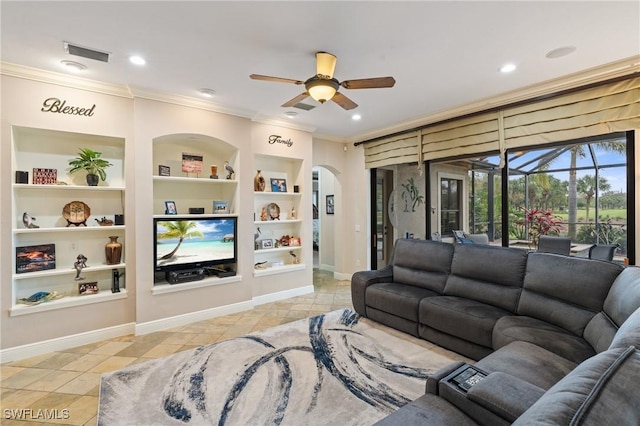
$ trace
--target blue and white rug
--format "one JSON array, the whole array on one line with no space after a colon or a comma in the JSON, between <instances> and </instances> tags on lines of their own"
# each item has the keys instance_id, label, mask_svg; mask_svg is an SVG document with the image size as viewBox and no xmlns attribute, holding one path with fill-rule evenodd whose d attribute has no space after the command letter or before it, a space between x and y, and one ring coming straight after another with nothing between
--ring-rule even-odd
<instances>
[{"instance_id":1,"label":"blue and white rug","mask_svg":"<svg viewBox=\"0 0 640 426\"><path fill-rule=\"evenodd\" d=\"M405 337L376 323L360 317L352 310L339 310L154 360L103 375L101 380L98 425L370 425L423 394L427 375L460 358L443 350L433 351L428 343Z\"/></svg>"}]
</instances>

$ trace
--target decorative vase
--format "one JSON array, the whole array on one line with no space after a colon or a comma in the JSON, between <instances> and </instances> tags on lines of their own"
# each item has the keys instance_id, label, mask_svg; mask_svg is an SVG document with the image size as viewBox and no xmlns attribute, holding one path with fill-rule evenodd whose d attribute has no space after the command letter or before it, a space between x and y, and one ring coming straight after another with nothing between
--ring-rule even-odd
<instances>
[{"instance_id":1,"label":"decorative vase","mask_svg":"<svg viewBox=\"0 0 640 426\"><path fill-rule=\"evenodd\" d=\"M97 186L99 182L99 176L96 174L87 174L86 177L87 184L90 186Z\"/></svg>"},{"instance_id":2,"label":"decorative vase","mask_svg":"<svg viewBox=\"0 0 640 426\"><path fill-rule=\"evenodd\" d=\"M105 246L106 263L109 265L119 264L121 259L122 249L122 244L117 241L118 236L109 236L110 240Z\"/></svg>"},{"instance_id":3,"label":"decorative vase","mask_svg":"<svg viewBox=\"0 0 640 426\"><path fill-rule=\"evenodd\" d=\"M256 175L254 179L254 191L257 191L262 192L265 190L266 182L264 178L261 174L261 170L258 170Z\"/></svg>"}]
</instances>

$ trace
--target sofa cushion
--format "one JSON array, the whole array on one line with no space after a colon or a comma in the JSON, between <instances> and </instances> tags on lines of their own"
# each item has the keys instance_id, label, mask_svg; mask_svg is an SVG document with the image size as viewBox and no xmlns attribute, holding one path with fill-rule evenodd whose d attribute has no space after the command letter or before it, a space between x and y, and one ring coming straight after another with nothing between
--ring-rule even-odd
<instances>
[{"instance_id":1,"label":"sofa cushion","mask_svg":"<svg viewBox=\"0 0 640 426\"><path fill-rule=\"evenodd\" d=\"M533 318L524 316L506 316L499 319L496 324L493 331L493 348L498 349L503 347L514 341L523 341L531 343L563 357L575 363L579 363L595 354L595 350L582 338L571 333L558 326Z\"/></svg>"},{"instance_id":2,"label":"sofa cushion","mask_svg":"<svg viewBox=\"0 0 640 426\"><path fill-rule=\"evenodd\" d=\"M640 308L638 308L621 326L611 343L610 348L618 348L622 347L625 348L629 346L634 346L640 349Z\"/></svg>"},{"instance_id":3,"label":"sofa cushion","mask_svg":"<svg viewBox=\"0 0 640 426\"><path fill-rule=\"evenodd\" d=\"M521 341L515 341L501 348L475 363L477 367L488 373L497 372L505 373L546 390L555 384L575 368L577 364L569 360L532 343Z\"/></svg>"},{"instance_id":4,"label":"sofa cushion","mask_svg":"<svg viewBox=\"0 0 640 426\"><path fill-rule=\"evenodd\" d=\"M436 425L477 426L478 424L453 405L444 399L432 394L426 394L410 403L373 425L378 426L396 426L400 425L407 426Z\"/></svg>"},{"instance_id":5,"label":"sofa cushion","mask_svg":"<svg viewBox=\"0 0 640 426\"><path fill-rule=\"evenodd\" d=\"M481 245L456 245L451 266L451 273L448 278L444 292L446 296L456 296L481 302L514 312L520 295L526 264L526 252L514 249Z\"/></svg>"},{"instance_id":6,"label":"sofa cushion","mask_svg":"<svg viewBox=\"0 0 640 426\"><path fill-rule=\"evenodd\" d=\"M423 299L419 306L419 322L435 329L477 344L488 347L492 347L492 331L497 320L503 316L510 315L510 312L492 305L465 298L450 296L437 296Z\"/></svg>"},{"instance_id":7,"label":"sofa cushion","mask_svg":"<svg viewBox=\"0 0 640 426\"><path fill-rule=\"evenodd\" d=\"M618 275L613 283L604 303L603 310L619 327L640 305L640 267L627 267Z\"/></svg>"},{"instance_id":8,"label":"sofa cushion","mask_svg":"<svg viewBox=\"0 0 640 426\"><path fill-rule=\"evenodd\" d=\"M621 265L609 262L594 261L589 259L544 253L531 253L528 258L527 267L522 294L520 298L517 310L518 314L539 319L563 328L581 337L588 322L603 308L604 301L614 280L623 269Z\"/></svg>"},{"instance_id":9,"label":"sofa cushion","mask_svg":"<svg viewBox=\"0 0 640 426\"><path fill-rule=\"evenodd\" d=\"M549 390L529 409L513 423L514 426L523 425L572 425L591 426L614 425L640 425L640 411L637 407L640 390L640 352L633 347L612 349L585 361Z\"/></svg>"},{"instance_id":10,"label":"sofa cushion","mask_svg":"<svg viewBox=\"0 0 640 426\"><path fill-rule=\"evenodd\" d=\"M368 286L365 298L366 306L374 308L412 321L418 323L418 307L420 300L426 297L439 295L439 294L427 289L393 282L387 283L379 283Z\"/></svg>"},{"instance_id":11,"label":"sofa cushion","mask_svg":"<svg viewBox=\"0 0 640 426\"><path fill-rule=\"evenodd\" d=\"M453 245L446 243L426 240L398 239L395 244L392 263L393 267L393 282L401 283L423 288L442 293L449 273L453 254Z\"/></svg>"}]
</instances>

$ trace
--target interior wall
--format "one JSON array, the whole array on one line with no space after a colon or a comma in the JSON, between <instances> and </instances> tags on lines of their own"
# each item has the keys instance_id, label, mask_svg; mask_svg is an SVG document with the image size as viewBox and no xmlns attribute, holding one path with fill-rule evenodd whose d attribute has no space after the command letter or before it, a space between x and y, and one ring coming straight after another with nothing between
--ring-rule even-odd
<instances>
[{"instance_id":1,"label":"interior wall","mask_svg":"<svg viewBox=\"0 0 640 426\"><path fill-rule=\"evenodd\" d=\"M335 272L336 222L340 222L343 215L342 208L342 202L335 202L338 197L336 193L340 186L333 173L324 167L318 167L319 187L319 214L320 224L319 265L319 269ZM327 209L327 197L329 194L334 196L334 214L328 214Z\"/></svg>"}]
</instances>

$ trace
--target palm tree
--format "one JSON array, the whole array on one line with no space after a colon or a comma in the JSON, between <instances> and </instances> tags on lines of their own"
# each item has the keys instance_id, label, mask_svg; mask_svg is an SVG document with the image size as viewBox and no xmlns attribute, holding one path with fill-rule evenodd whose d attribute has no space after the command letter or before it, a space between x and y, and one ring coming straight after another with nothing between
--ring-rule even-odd
<instances>
[{"instance_id":1,"label":"palm tree","mask_svg":"<svg viewBox=\"0 0 640 426\"><path fill-rule=\"evenodd\" d=\"M593 198L595 194L596 186L596 181L595 176L591 175L586 175L577 181L577 191L581 193L585 196L586 212L586 221L589 222L589 215L590 203ZM611 186L607 180L607 179L603 177L599 177L597 186L599 191L606 191L610 190Z\"/></svg>"},{"instance_id":2,"label":"palm tree","mask_svg":"<svg viewBox=\"0 0 640 426\"><path fill-rule=\"evenodd\" d=\"M165 260L173 257L178 250L184 239L188 237L204 237L203 233L198 230L191 230L197 226L195 222L189 221L177 221L173 222L166 222L162 225L167 228L167 231L161 234L158 234L158 239L170 239L179 238L178 244L176 246L173 250L160 258L160 260Z\"/></svg>"},{"instance_id":3,"label":"palm tree","mask_svg":"<svg viewBox=\"0 0 640 426\"><path fill-rule=\"evenodd\" d=\"M571 155L570 160L568 195L568 236L575 239L577 232L577 177L576 170L578 157L583 158L587 155L585 149L586 144L580 144L572 147L569 149ZM626 153L626 142L614 141L609 141L605 142L594 143L594 145L609 152Z\"/></svg>"}]
</instances>

